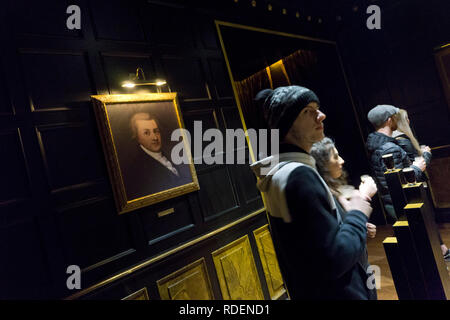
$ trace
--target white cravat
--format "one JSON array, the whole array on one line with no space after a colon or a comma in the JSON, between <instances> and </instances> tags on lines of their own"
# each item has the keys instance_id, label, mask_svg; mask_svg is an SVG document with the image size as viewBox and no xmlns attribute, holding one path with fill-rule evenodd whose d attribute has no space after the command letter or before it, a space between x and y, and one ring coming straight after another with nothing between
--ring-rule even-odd
<instances>
[{"instance_id":1,"label":"white cravat","mask_svg":"<svg viewBox=\"0 0 450 320\"><path fill-rule=\"evenodd\" d=\"M179 174L175 167L172 164L165 156L163 156L161 152L153 152L145 148L144 146L140 145L140 146L144 152L159 162L163 165L169 170L177 176L179 176Z\"/></svg>"}]
</instances>

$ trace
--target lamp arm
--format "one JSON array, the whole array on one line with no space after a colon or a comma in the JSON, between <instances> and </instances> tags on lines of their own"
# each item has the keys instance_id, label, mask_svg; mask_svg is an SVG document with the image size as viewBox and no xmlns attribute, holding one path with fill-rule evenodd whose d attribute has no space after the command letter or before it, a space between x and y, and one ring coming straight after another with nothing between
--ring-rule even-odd
<instances>
[{"instance_id":1,"label":"lamp arm","mask_svg":"<svg viewBox=\"0 0 450 320\"><path fill-rule=\"evenodd\" d=\"M139 66L136 70L135 80L139 80L139 71L140 71L142 76L142 80L146 80L145 75L142 68L140 67Z\"/></svg>"}]
</instances>

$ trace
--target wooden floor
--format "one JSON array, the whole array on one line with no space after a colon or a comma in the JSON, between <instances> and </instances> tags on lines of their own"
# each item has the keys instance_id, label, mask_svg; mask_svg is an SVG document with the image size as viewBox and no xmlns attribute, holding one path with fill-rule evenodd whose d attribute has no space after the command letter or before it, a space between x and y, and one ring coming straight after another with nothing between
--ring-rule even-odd
<instances>
[{"instance_id":1,"label":"wooden floor","mask_svg":"<svg viewBox=\"0 0 450 320\"><path fill-rule=\"evenodd\" d=\"M398 298L392 278L382 242L387 237L394 236L392 226L386 224L386 226L377 226L377 234L375 238L368 240L368 251L370 264L379 266L381 270L381 288L377 292L379 300L398 300ZM450 248L450 223L439 224L440 233L445 244ZM448 264L450 270L450 262Z\"/></svg>"}]
</instances>

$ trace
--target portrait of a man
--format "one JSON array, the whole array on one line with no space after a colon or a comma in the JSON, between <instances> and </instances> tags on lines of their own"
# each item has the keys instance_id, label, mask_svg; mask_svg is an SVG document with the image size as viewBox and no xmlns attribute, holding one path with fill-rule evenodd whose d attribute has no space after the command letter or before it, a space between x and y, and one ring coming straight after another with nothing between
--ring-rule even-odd
<instances>
[{"instance_id":1,"label":"portrait of a man","mask_svg":"<svg viewBox=\"0 0 450 320\"><path fill-rule=\"evenodd\" d=\"M197 190L199 187L193 163L187 163L175 164L171 158L172 148L180 142L171 140L171 135L174 130L183 128L183 123L176 97L176 93L155 93L153 94L140 94L93 96L94 104L110 176L116 201L120 213L129 211ZM190 158L189 146L187 146L188 153Z\"/></svg>"},{"instance_id":2,"label":"portrait of a man","mask_svg":"<svg viewBox=\"0 0 450 320\"><path fill-rule=\"evenodd\" d=\"M131 150L129 156L123 160L123 166L121 163L123 177L128 200L142 197L146 195L159 192L192 182L192 178L189 171L189 166L185 164L175 165L170 161L170 152L163 153L163 147L164 141L162 140L161 127L157 118L152 114L148 112L139 112L131 115L129 124L132 134L130 143L135 144L136 148Z\"/></svg>"}]
</instances>

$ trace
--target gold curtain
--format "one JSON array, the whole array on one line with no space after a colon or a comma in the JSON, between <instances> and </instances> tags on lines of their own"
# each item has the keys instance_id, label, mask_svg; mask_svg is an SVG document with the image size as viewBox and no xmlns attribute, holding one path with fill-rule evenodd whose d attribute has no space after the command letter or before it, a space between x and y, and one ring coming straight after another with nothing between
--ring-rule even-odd
<instances>
[{"instance_id":1,"label":"gold curtain","mask_svg":"<svg viewBox=\"0 0 450 320\"><path fill-rule=\"evenodd\" d=\"M284 66L291 84L294 85L306 86L307 87L311 85L310 82L314 75L316 64L317 66L317 57L315 53L311 51L305 50L297 50L297 51L286 57L282 59Z\"/></svg>"},{"instance_id":2,"label":"gold curtain","mask_svg":"<svg viewBox=\"0 0 450 320\"><path fill-rule=\"evenodd\" d=\"M264 120L262 110L259 110L258 106L255 104L254 99L257 93L262 90L267 88L271 88L271 82L267 73L266 68L241 81L236 81L235 85L240 102L245 121L248 129L252 128L256 129L265 128L264 124Z\"/></svg>"}]
</instances>

